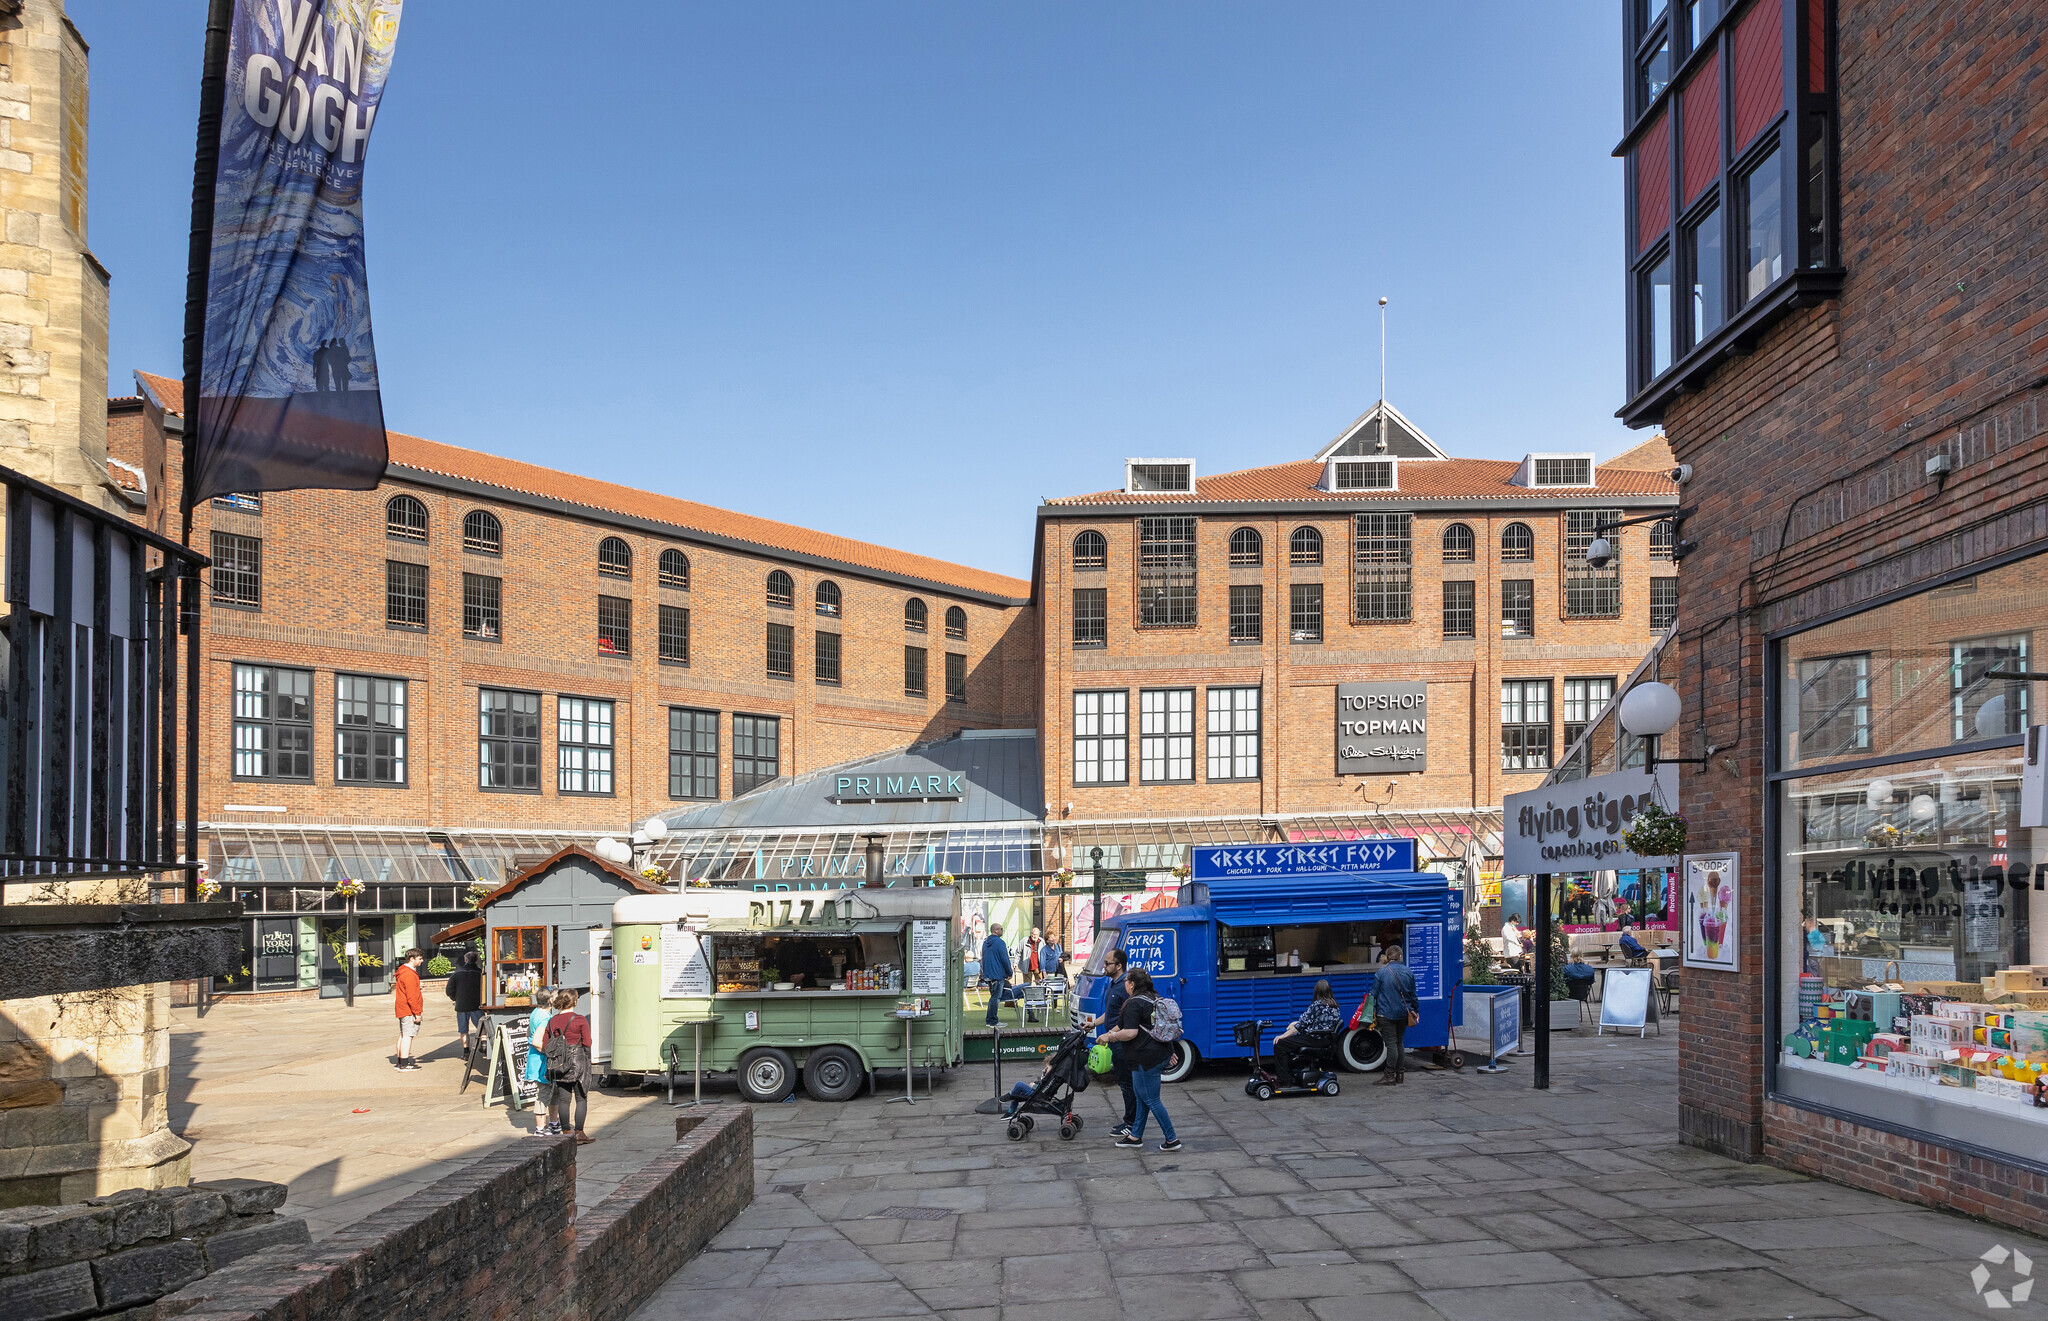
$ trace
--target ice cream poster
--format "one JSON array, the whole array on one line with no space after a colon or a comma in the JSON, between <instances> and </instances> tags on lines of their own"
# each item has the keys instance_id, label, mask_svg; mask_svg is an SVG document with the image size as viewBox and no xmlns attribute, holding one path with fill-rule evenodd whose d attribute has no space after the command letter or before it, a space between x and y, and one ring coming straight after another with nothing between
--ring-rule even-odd
<instances>
[{"instance_id":1,"label":"ice cream poster","mask_svg":"<svg viewBox=\"0 0 2048 1321\"><path fill-rule=\"evenodd\" d=\"M1683 960L1684 966L1725 971L1738 971L1740 907L1739 855L1732 853L1686 856L1684 872L1684 935Z\"/></svg>"}]
</instances>

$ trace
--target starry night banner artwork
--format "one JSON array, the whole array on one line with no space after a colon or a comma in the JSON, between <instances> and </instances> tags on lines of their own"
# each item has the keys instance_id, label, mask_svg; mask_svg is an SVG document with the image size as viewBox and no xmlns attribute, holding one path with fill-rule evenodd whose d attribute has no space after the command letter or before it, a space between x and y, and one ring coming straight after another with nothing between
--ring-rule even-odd
<instances>
[{"instance_id":1,"label":"starry night banner artwork","mask_svg":"<svg viewBox=\"0 0 2048 1321\"><path fill-rule=\"evenodd\" d=\"M217 166L196 449L188 498L194 503L224 493L311 488L372 489L381 481L388 457L366 282L361 188L368 143L395 46L402 0L235 0Z\"/></svg>"}]
</instances>

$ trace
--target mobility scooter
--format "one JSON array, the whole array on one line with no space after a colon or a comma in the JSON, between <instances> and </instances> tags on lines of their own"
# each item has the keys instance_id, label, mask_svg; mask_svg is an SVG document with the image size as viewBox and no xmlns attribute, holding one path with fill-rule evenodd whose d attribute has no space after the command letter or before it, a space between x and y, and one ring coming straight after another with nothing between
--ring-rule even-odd
<instances>
[{"instance_id":1,"label":"mobility scooter","mask_svg":"<svg viewBox=\"0 0 2048 1321\"><path fill-rule=\"evenodd\" d=\"M1264 1102L1276 1095L1302 1094L1339 1095L1340 1085L1336 1070L1337 1035L1333 1033L1300 1033L1301 1046L1292 1052L1291 1067L1282 1067L1277 1059L1270 1068L1262 1059L1261 1044L1264 1034L1273 1024L1267 1020L1248 1020L1235 1025L1234 1038L1237 1045L1251 1050L1251 1072L1246 1084L1246 1093Z\"/></svg>"}]
</instances>

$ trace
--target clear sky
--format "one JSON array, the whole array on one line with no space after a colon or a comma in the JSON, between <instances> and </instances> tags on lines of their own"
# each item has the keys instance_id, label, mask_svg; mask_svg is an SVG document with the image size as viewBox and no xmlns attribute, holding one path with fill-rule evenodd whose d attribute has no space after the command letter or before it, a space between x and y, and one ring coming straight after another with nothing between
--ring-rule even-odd
<instances>
[{"instance_id":1,"label":"clear sky","mask_svg":"<svg viewBox=\"0 0 2048 1321\"><path fill-rule=\"evenodd\" d=\"M1377 296L1390 297L1389 398L1454 455L1514 458L1531 449L1618 451L1645 437L1621 428L1622 310L1616 18L1611 4L1167 3L539 3L412 0L369 151L366 199L370 283L387 421L391 428L1024 576L1038 500L1119 485L1123 456L1193 456L1207 473L1307 457L1378 397ZM92 52L90 245L114 274L110 380L124 393L136 368L178 375L203 1L69 0Z\"/></svg>"}]
</instances>

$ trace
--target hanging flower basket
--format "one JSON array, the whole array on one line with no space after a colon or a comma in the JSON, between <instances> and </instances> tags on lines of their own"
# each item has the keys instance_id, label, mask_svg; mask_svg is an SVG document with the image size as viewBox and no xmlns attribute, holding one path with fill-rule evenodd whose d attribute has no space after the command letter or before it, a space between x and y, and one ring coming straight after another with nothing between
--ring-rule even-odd
<instances>
[{"instance_id":1,"label":"hanging flower basket","mask_svg":"<svg viewBox=\"0 0 2048 1321\"><path fill-rule=\"evenodd\" d=\"M950 872L939 872L932 879L932 885L937 886L949 886L955 883L955 875Z\"/></svg>"},{"instance_id":2,"label":"hanging flower basket","mask_svg":"<svg viewBox=\"0 0 2048 1321\"><path fill-rule=\"evenodd\" d=\"M1073 884L1076 874L1072 868L1063 868L1056 872L1053 879L1062 887Z\"/></svg>"},{"instance_id":3,"label":"hanging flower basket","mask_svg":"<svg viewBox=\"0 0 2048 1321\"><path fill-rule=\"evenodd\" d=\"M1866 844L1883 849L1896 848L1907 844L1927 842L1933 838L1933 828L1913 830L1888 822L1878 822L1863 833Z\"/></svg>"},{"instance_id":4,"label":"hanging flower basket","mask_svg":"<svg viewBox=\"0 0 2048 1321\"><path fill-rule=\"evenodd\" d=\"M1674 857L1684 852L1688 838L1687 822L1682 818L1653 803L1641 809L1632 819L1623 836L1623 842L1630 851L1641 857Z\"/></svg>"},{"instance_id":5,"label":"hanging flower basket","mask_svg":"<svg viewBox=\"0 0 2048 1321\"><path fill-rule=\"evenodd\" d=\"M667 870L659 866L650 865L641 869L639 874L644 879L659 884L665 884L669 878Z\"/></svg>"},{"instance_id":6,"label":"hanging flower basket","mask_svg":"<svg viewBox=\"0 0 2048 1321\"><path fill-rule=\"evenodd\" d=\"M1185 864L1173 868L1171 873L1174 878L1184 881L1191 877L1191 867Z\"/></svg>"},{"instance_id":7,"label":"hanging flower basket","mask_svg":"<svg viewBox=\"0 0 2048 1321\"><path fill-rule=\"evenodd\" d=\"M210 901L218 895L222 888L220 882L207 878L201 878L198 883L198 892L201 902Z\"/></svg>"},{"instance_id":8,"label":"hanging flower basket","mask_svg":"<svg viewBox=\"0 0 2048 1321\"><path fill-rule=\"evenodd\" d=\"M353 899L360 898L366 891L366 883L356 879L345 879L335 884L332 892L338 897L345 899Z\"/></svg>"},{"instance_id":9,"label":"hanging flower basket","mask_svg":"<svg viewBox=\"0 0 2048 1321\"><path fill-rule=\"evenodd\" d=\"M472 910L479 908L483 900L493 892L494 887L485 882L474 882L467 888L466 895L467 903Z\"/></svg>"}]
</instances>

